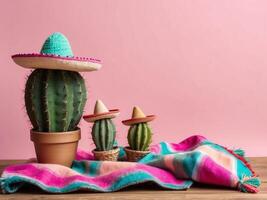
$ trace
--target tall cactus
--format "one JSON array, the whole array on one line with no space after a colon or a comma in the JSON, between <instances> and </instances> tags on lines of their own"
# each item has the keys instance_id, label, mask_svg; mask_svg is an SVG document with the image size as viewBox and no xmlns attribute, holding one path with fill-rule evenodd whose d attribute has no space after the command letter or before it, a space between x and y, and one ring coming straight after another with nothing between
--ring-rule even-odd
<instances>
[{"instance_id":1,"label":"tall cactus","mask_svg":"<svg viewBox=\"0 0 267 200\"><path fill-rule=\"evenodd\" d=\"M27 113L33 126L33 129L37 131L48 132L61 132L74 130L76 129L82 115L86 100L86 89L84 80L78 72L59 70L41 69L37 69L32 72L27 81L25 92L25 102Z\"/></svg>"},{"instance_id":2,"label":"tall cactus","mask_svg":"<svg viewBox=\"0 0 267 200\"><path fill-rule=\"evenodd\" d=\"M147 151L152 141L152 133L151 129L147 123L139 123L131 126L128 132L128 137L127 135L128 143L129 145L132 150L145 151Z\"/></svg>"},{"instance_id":3,"label":"tall cactus","mask_svg":"<svg viewBox=\"0 0 267 200\"><path fill-rule=\"evenodd\" d=\"M96 146L96 150L99 151L105 151L112 150L114 145L116 134L116 129L114 124L112 120L110 119L101 119L96 121L95 121L93 126L92 129L92 137L94 142Z\"/></svg>"}]
</instances>

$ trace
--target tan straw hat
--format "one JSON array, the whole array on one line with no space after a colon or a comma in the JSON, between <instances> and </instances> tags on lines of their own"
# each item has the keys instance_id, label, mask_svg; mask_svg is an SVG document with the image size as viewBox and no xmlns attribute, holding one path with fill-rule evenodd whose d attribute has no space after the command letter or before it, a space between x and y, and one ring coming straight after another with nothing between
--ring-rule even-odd
<instances>
[{"instance_id":1,"label":"tan straw hat","mask_svg":"<svg viewBox=\"0 0 267 200\"><path fill-rule=\"evenodd\" d=\"M147 117L139 107L135 106L133 109L132 116L132 118L127 120L122 121L123 124L126 125L130 125L128 126L139 123L149 122L155 119L157 117L154 115L148 115Z\"/></svg>"},{"instance_id":2,"label":"tan straw hat","mask_svg":"<svg viewBox=\"0 0 267 200\"><path fill-rule=\"evenodd\" d=\"M97 120L103 119L114 118L119 115L119 109L115 109L109 110L107 108L103 103L101 100L97 100L95 106L94 110L94 114L86 115L83 116L83 119L88 122L93 122Z\"/></svg>"}]
</instances>

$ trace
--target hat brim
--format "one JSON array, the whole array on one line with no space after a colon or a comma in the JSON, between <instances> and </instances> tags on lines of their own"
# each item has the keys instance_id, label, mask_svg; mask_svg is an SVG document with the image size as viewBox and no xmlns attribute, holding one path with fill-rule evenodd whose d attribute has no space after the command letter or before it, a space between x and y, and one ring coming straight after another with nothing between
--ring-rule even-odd
<instances>
[{"instance_id":1,"label":"hat brim","mask_svg":"<svg viewBox=\"0 0 267 200\"><path fill-rule=\"evenodd\" d=\"M119 109L111 109L113 110L109 110L109 112L102 113L98 114L85 115L84 114L83 119L88 122L93 122L97 120L103 119L114 118L118 116L119 114Z\"/></svg>"},{"instance_id":2,"label":"hat brim","mask_svg":"<svg viewBox=\"0 0 267 200\"><path fill-rule=\"evenodd\" d=\"M124 125L128 125L128 126L140 123L143 123L152 121L157 117L154 115L148 115L148 116L141 118L134 118L122 121L122 122Z\"/></svg>"},{"instance_id":3,"label":"hat brim","mask_svg":"<svg viewBox=\"0 0 267 200\"><path fill-rule=\"evenodd\" d=\"M64 70L81 72L90 71L94 71L100 69L102 65L100 60L91 58L73 57L64 57L55 55L39 54L17 54L12 56L13 61L20 66L26 68L37 69L35 68L51 69Z\"/></svg>"}]
</instances>

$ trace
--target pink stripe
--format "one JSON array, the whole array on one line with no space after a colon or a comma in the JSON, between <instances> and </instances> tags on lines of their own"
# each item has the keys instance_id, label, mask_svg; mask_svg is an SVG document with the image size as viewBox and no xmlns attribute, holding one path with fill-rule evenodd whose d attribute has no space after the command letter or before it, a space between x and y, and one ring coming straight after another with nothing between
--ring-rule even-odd
<instances>
[{"instance_id":1,"label":"pink stripe","mask_svg":"<svg viewBox=\"0 0 267 200\"><path fill-rule=\"evenodd\" d=\"M161 148L160 144L155 144L157 145L153 145L150 147L150 151L157 154L160 154L161 150Z\"/></svg>"},{"instance_id":2,"label":"pink stripe","mask_svg":"<svg viewBox=\"0 0 267 200\"><path fill-rule=\"evenodd\" d=\"M184 180L180 179L178 179L171 173L162 169L150 166L143 164L138 164L136 167L125 170L122 175L126 172L126 173L138 171L142 171L146 172L150 174L155 178L166 184L166 183L171 184L175 184L175 185L179 184L179 185L184 183Z\"/></svg>"},{"instance_id":3,"label":"pink stripe","mask_svg":"<svg viewBox=\"0 0 267 200\"><path fill-rule=\"evenodd\" d=\"M138 164L135 162L117 162L103 161L101 164L100 169L99 167L99 172L97 172L101 175L109 174L116 171L129 168L133 167L133 168Z\"/></svg>"},{"instance_id":4,"label":"pink stripe","mask_svg":"<svg viewBox=\"0 0 267 200\"><path fill-rule=\"evenodd\" d=\"M16 54L11 56L12 58L21 57L40 57L51 58L55 58L59 59L68 60L81 61L86 62L101 63L101 60L95 58L81 57L63 57L58 55L48 54L30 53L32 54Z\"/></svg>"},{"instance_id":5,"label":"pink stripe","mask_svg":"<svg viewBox=\"0 0 267 200\"><path fill-rule=\"evenodd\" d=\"M94 160L94 156L90 153L87 152L83 150L78 149L77 153L76 154L76 158L74 159L79 160Z\"/></svg>"},{"instance_id":6,"label":"pink stripe","mask_svg":"<svg viewBox=\"0 0 267 200\"><path fill-rule=\"evenodd\" d=\"M192 136L184 140L178 144L172 143L170 143L171 148L175 151L178 152L182 151L186 151L191 150L195 148L207 138L204 137L199 135L196 135Z\"/></svg>"},{"instance_id":7,"label":"pink stripe","mask_svg":"<svg viewBox=\"0 0 267 200\"><path fill-rule=\"evenodd\" d=\"M78 175L67 177L62 176L62 177L56 175L47 170L38 168L33 164L27 164L23 165L19 165L7 167L4 173L5 176L16 175L20 176L25 176L35 180L37 182L41 182L48 186L52 186L60 188L65 186L73 182L77 181L81 182L86 182L95 185L99 187L106 188L110 186L118 179L130 173L142 172L149 173L161 182L166 184L166 183L170 184L181 185L185 182L182 180L176 179L171 173L155 167L148 166L141 164L135 167L119 170L109 174L102 176L93 177Z\"/></svg>"},{"instance_id":8,"label":"pink stripe","mask_svg":"<svg viewBox=\"0 0 267 200\"><path fill-rule=\"evenodd\" d=\"M105 188L109 186L109 184L105 181L105 177L101 177L97 178L93 177L78 175L68 177L60 176L57 175L48 170L44 169L40 169L33 165L36 165L34 164L26 164L24 165L19 165L13 166L6 168L5 172L3 173L7 174L20 176L20 175L28 177L35 180L37 182L41 182L46 185L51 186L59 187L63 187L76 181L88 182L88 183L92 184ZM66 170L68 170L67 167Z\"/></svg>"},{"instance_id":9,"label":"pink stripe","mask_svg":"<svg viewBox=\"0 0 267 200\"><path fill-rule=\"evenodd\" d=\"M233 177L233 174L229 171L227 170L223 167L214 162L210 157L206 156L204 156L201 161L201 162L198 167L196 173L197 173L197 177L195 177L195 181L198 181L202 183L206 183L210 184L226 186L230 187L232 186L232 182L231 181Z\"/></svg>"}]
</instances>

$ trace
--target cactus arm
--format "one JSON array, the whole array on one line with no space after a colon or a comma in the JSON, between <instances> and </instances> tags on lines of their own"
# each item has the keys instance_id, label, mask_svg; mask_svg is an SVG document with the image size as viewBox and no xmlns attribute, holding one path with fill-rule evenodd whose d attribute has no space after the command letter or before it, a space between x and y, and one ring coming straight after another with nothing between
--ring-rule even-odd
<instances>
[{"instance_id":1,"label":"cactus arm","mask_svg":"<svg viewBox=\"0 0 267 200\"><path fill-rule=\"evenodd\" d=\"M142 123L137 125L138 126L137 131L135 134L136 136L136 147L138 151L139 149L140 151L142 142L143 136L143 130Z\"/></svg>"},{"instance_id":2,"label":"cactus arm","mask_svg":"<svg viewBox=\"0 0 267 200\"><path fill-rule=\"evenodd\" d=\"M47 70L47 76L45 81L44 94L43 98L44 110L44 118L45 126L48 132L56 131L55 123L53 123L55 119L55 104L54 99L55 95L55 91L54 89L56 84L55 83L55 79L53 71L49 70L48 72Z\"/></svg>"},{"instance_id":3,"label":"cactus arm","mask_svg":"<svg viewBox=\"0 0 267 200\"><path fill-rule=\"evenodd\" d=\"M100 121L95 121L95 122L92 128L92 138L95 144L97 150L100 150L101 147L100 146L99 134L98 134L100 130Z\"/></svg>"},{"instance_id":4,"label":"cactus arm","mask_svg":"<svg viewBox=\"0 0 267 200\"><path fill-rule=\"evenodd\" d=\"M151 145L152 141L152 131L150 127L148 125L149 130L148 128L149 132L149 137L147 141L149 142L147 144L146 147L147 145L146 150L149 150L149 146Z\"/></svg>"},{"instance_id":5,"label":"cactus arm","mask_svg":"<svg viewBox=\"0 0 267 200\"><path fill-rule=\"evenodd\" d=\"M33 126L33 129L38 131L42 131L43 127L42 120L43 122L43 117L41 112L40 111L42 107L41 103L39 100L41 97L41 85L44 83L40 80L42 80L43 76L42 70L34 70L30 76L29 77L26 84L25 91L25 95L24 97L25 101L25 105L27 113Z\"/></svg>"},{"instance_id":6,"label":"cactus arm","mask_svg":"<svg viewBox=\"0 0 267 200\"><path fill-rule=\"evenodd\" d=\"M135 134L137 127L138 126L134 125L130 127L127 138L128 139L128 143L131 149L135 150L136 149L135 142Z\"/></svg>"},{"instance_id":7,"label":"cactus arm","mask_svg":"<svg viewBox=\"0 0 267 200\"><path fill-rule=\"evenodd\" d=\"M138 148L139 150L144 151L146 149L146 145L148 137L148 132L147 127L145 123L141 123L140 125L141 127L141 131L139 133L141 138L139 142L140 142L140 144Z\"/></svg>"},{"instance_id":8,"label":"cactus arm","mask_svg":"<svg viewBox=\"0 0 267 200\"><path fill-rule=\"evenodd\" d=\"M81 96L80 101L77 102L79 102L78 111L78 116L76 117L76 121L75 126L77 126L81 118L84 111L84 109L87 99L87 92L85 82L82 76L78 73L75 74L77 74L76 76L80 78L78 78L81 89Z\"/></svg>"},{"instance_id":9,"label":"cactus arm","mask_svg":"<svg viewBox=\"0 0 267 200\"><path fill-rule=\"evenodd\" d=\"M101 123L100 127L100 131L99 134L100 144L102 151L105 151L106 150L105 146L106 148L106 125L105 120L100 120L100 125Z\"/></svg>"},{"instance_id":10,"label":"cactus arm","mask_svg":"<svg viewBox=\"0 0 267 200\"><path fill-rule=\"evenodd\" d=\"M128 133L127 137L128 143L130 148L133 149L133 142L132 144L133 138L132 139L133 135L131 134L133 127L134 126L131 126L128 131Z\"/></svg>"},{"instance_id":11,"label":"cactus arm","mask_svg":"<svg viewBox=\"0 0 267 200\"><path fill-rule=\"evenodd\" d=\"M145 137L142 150L145 151L147 151L149 147L150 143L151 145L152 140L152 136L151 129L147 123L145 124L144 125L146 130Z\"/></svg>"},{"instance_id":12,"label":"cactus arm","mask_svg":"<svg viewBox=\"0 0 267 200\"><path fill-rule=\"evenodd\" d=\"M112 136L110 144L110 149L112 149L114 147L116 135L116 128L113 122L112 121L111 119L110 122L112 133L111 132Z\"/></svg>"},{"instance_id":13,"label":"cactus arm","mask_svg":"<svg viewBox=\"0 0 267 200\"><path fill-rule=\"evenodd\" d=\"M73 116L71 120L69 125L69 129L72 130L76 128L81 118L85 104L87 99L86 98L87 95L84 80L79 73L75 72L73 72L73 76L71 77L74 84L73 85L73 90L74 92L73 97L74 95L73 104Z\"/></svg>"},{"instance_id":14,"label":"cactus arm","mask_svg":"<svg viewBox=\"0 0 267 200\"><path fill-rule=\"evenodd\" d=\"M70 82L68 75L64 74L67 72L56 70L49 70L47 73L47 86L45 90L46 91L44 97L45 101L44 102L46 109L44 113L46 117L47 125L49 132L53 132L68 131L69 123L71 119L73 108L72 101L73 103L73 94Z\"/></svg>"},{"instance_id":15,"label":"cactus arm","mask_svg":"<svg viewBox=\"0 0 267 200\"><path fill-rule=\"evenodd\" d=\"M80 117L78 117L78 122L76 122L76 126L78 124L81 118L84 111L84 109L87 99L87 91L86 87L85 82L82 76L80 76L81 93L81 103L79 109L79 113Z\"/></svg>"},{"instance_id":16,"label":"cactus arm","mask_svg":"<svg viewBox=\"0 0 267 200\"><path fill-rule=\"evenodd\" d=\"M105 136L104 134L105 140L105 147L104 145L105 150L108 150L109 146L109 142L111 137L111 133L110 135L111 131L109 122L106 118L104 121L103 119L105 126L104 124Z\"/></svg>"},{"instance_id":17,"label":"cactus arm","mask_svg":"<svg viewBox=\"0 0 267 200\"><path fill-rule=\"evenodd\" d=\"M107 127L107 144L106 148L108 149L112 149L113 147L114 142L115 138L115 135L114 126L111 120L110 119L106 119L108 120L105 120L107 124L106 129Z\"/></svg>"},{"instance_id":18,"label":"cactus arm","mask_svg":"<svg viewBox=\"0 0 267 200\"><path fill-rule=\"evenodd\" d=\"M60 95L58 100L60 101L60 97L63 104L61 104L63 108L64 109L57 109L57 112L61 114L62 116L62 129L67 131L68 129L69 131L69 126L72 120L73 116L74 108L73 104L74 100L74 89L72 84L72 80L70 75L69 72L63 71L61 74L64 86L63 88L65 89L63 94L61 95ZM60 94L60 91L57 92ZM59 122L60 124L60 121Z\"/></svg>"}]
</instances>

